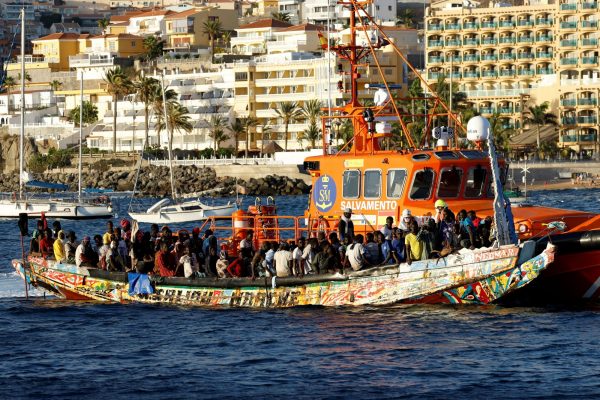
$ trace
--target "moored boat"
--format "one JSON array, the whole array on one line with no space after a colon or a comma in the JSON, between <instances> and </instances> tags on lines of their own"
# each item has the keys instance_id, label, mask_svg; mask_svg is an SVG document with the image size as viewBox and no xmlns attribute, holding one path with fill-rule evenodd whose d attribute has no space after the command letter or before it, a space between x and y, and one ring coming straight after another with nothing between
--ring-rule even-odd
<instances>
[{"instance_id":1,"label":"moored boat","mask_svg":"<svg viewBox=\"0 0 600 400\"><path fill-rule=\"evenodd\" d=\"M141 223L157 224L178 223L182 223L207 220L211 217L231 217L238 209L238 203L230 201L225 204L219 205L209 205L205 204L198 199L174 203L171 199L165 198L154 204L144 212L140 212L128 211L131 218Z\"/></svg>"}]
</instances>

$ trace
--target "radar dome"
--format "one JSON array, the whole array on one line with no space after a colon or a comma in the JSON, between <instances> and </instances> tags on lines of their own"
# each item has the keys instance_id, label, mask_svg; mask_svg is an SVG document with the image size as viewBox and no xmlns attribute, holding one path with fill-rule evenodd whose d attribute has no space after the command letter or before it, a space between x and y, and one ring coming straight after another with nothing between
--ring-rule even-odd
<instances>
[{"instance_id":1,"label":"radar dome","mask_svg":"<svg viewBox=\"0 0 600 400\"><path fill-rule=\"evenodd\" d=\"M478 142L484 141L488 139L490 126L489 121L485 118L481 116L475 116L468 121L467 126L467 139L471 141Z\"/></svg>"}]
</instances>

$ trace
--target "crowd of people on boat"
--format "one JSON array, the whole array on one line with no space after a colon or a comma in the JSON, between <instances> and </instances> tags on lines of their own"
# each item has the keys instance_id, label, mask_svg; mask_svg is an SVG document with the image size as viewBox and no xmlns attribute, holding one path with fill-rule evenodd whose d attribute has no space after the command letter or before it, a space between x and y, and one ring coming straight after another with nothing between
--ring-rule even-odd
<instances>
[{"instance_id":1,"label":"crowd of people on boat","mask_svg":"<svg viewBox=\"0 0 600 400\"><path fill-rule=\"evenodd\" d=\"M362 235L354 233L351 209L345 209L336 231L322 231L309 232L309 238L301 237L296 241L262 241L256 249L252 231L248 231L234 250L224 243L219 246L219 240L209 228L202 234L199 228L194 228L190 234L183 229L175 234L166 226L152 225L149 231L133 230L130 220L122 219L118 227L108 220L105 233L91 237L85 235L79 243L74 231L63 232L59 221L54 221L50 229L45 219L39 220L30 245L30 253L53 257L56 261L110 271L133 272L171 277L215 277L220 278L243 277L302 277L306 275L342 272L349 270L357 271L378 266L392 265L442 257L457 250L490 246L494 239L492 217L479 218L474 211L460 210L456 215L442 199L435 202L435 213L429 217L414 217L409 209L403 210L400 221L395 225L393 216L388 217L382 228Z\"/></svg>"}]
</instances>

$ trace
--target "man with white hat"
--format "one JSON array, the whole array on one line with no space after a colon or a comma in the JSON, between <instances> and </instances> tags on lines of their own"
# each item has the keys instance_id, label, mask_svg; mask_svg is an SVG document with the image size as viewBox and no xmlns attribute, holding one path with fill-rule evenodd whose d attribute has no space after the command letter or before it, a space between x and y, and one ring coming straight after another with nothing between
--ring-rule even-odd
<instances>
[{"instance_id":1,"label":"man with white hat","mask_svg":"<svg viewBox=\"0 0 600 400\"><path fill-rule=\"evenodd\" d=\"M344 211L343 215L340 219L338 226L339 239L342 241L347 237L351 243L354 237L354 228L353 223L351 219L352 213L352 209L347 207Z\"/></svg>"},{"instance_id":2,"label":"man with white hat","mask_svg":"<svg viewBox=\"0 0 600 400\"><path fill-rule=\"evenodd\" d=\"M410 209L404 209L401 216L398 226L399 229L406 233L407 232L409 231L409 223L413 218Z\"/></svg>"}]
</instances>

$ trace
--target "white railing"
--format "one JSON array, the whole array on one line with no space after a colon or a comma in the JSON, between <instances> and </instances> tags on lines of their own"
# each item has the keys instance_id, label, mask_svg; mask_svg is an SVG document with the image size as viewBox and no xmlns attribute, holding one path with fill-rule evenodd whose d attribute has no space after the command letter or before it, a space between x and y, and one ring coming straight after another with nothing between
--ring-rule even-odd
<instances>
[{"instance_id":1,"label":"white railing","mask_svg":"<svg viewBox=\"0 0 600 400\"><path fill-rule=\"evenodd\" d=\"M236 164L241 165L283 165L284 161L277 161L270 157L265 157L261 158L259 157L247 158L243 157L237 158L207 158L195 159L173 160L173 166L203 166L226 165L232 165ZM149 160L150 164L156 166L169 166L169 160Z\"/></svg>"}]
</instances>

